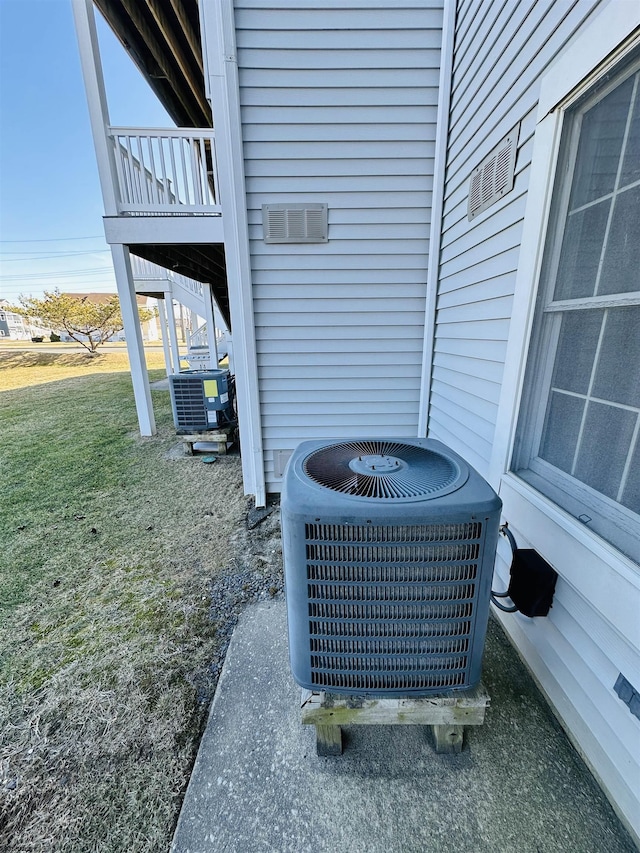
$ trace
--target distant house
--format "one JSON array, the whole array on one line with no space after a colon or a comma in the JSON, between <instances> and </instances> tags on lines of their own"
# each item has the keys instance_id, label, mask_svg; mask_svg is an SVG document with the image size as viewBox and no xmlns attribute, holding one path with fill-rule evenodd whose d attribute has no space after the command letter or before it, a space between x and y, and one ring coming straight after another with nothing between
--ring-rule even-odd
<instances>
[{"instance_id":1,"label":"distant house","mask_svg":"<svg viewBox=\"0 0 640 853\"><path fill-rule=\"evenodd\" d=\"M105 204L104 228L112 252L120 296L132 318L136 287L130 259L136 256L202 283L209 312L214 301L232 333L245 490L263 506L267 493L280 491L285 462L301 439L433 436L459 452L501 493L505 517L520 546L537 550L560 574L554 604L548 619L497 614L571 737L635 838L640 839L640 242L640 4L618 0L504 2L500 0L353 0L347 3L294 0L177 0L164 6L160 22L155 0L129 4L95 1L174 119L177 128L117 128L109 124L90 0L72 0ZM129 318L127 331L141 432L155 432L140 340ZM499 549L495 585L507 587L508 555Z\"/></svg>"},{"instance_id":2,"label":"distant house","mask_svg":"<svg viewBox=\"0 0 640 853\"><path fill-rule=\"evenodd\" d=\"M10 310L10 303L6 300L0 300L0 338L9 338L17 340L29 339L31 333L22 316Z\"/></svg>"}]
</instances>

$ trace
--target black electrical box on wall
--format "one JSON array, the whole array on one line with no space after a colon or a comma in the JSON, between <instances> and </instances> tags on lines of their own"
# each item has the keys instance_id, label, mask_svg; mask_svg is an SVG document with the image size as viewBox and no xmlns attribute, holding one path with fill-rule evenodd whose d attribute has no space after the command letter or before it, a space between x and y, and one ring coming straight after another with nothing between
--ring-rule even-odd
<instances>
[{"instance_id":1,"label":"black electrical box on wall","mask_svg":"<svg viewBox=\"0 0 640 853\"><path fill-rule=\"evenodd\" d=\"M514 550L508 593L509 597L520 612L529 617L547 616L551 607L557 579L557 573L534 549L519 549Z\"/></svg>"}]
</instances>

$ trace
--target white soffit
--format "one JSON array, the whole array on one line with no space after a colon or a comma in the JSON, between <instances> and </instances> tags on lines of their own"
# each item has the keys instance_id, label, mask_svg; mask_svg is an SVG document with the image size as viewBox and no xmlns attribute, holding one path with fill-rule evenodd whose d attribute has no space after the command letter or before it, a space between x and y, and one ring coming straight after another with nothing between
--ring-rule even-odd
<instances>
[{"instance_id":1,"label":"white soffit","mask_svg":"<svg viewBox=\"0 0 640 853\"><path fill-rule=\"evenodd\" d=\"M468 219L471 220L480 213L485 210L501 198L513 188L516 156L520 125L519 123L490 153L472 173L470 181L468 203Z\"/></svg>"}]
</instances>

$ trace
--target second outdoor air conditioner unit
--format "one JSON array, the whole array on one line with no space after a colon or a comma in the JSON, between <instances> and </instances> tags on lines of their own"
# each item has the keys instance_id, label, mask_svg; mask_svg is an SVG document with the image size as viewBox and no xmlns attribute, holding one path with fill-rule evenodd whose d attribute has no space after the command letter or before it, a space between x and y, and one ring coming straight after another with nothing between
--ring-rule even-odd
<instances>
[{"instance_id":1,"label":"second outdoor air conditioner unit","mask_svg":"<svg viewBox=\"0 0 640 853\"><path fill-rule=\"evenodd\" d=\"M207 431L231 424L234 418L233 406L234 386L229 371L217 369L189 370L169 376L171 398L175 427L178 432Z\"/></svg>"},{"instance_id":2,"label":"second outdoor air conditioner unit","mask_svg":"<svg viewBox=\"0 0 640 853\"><path fill-rule=\"evenodd\" d=\"M291 666L295 680L306 689L352 694L421 696L475 686L480 679L501 502L489 485L459 456L438 441L426 439L362 440L302 442L290 459L285 476L282 503L282 528Z\"/></svg>"}]
</instances>

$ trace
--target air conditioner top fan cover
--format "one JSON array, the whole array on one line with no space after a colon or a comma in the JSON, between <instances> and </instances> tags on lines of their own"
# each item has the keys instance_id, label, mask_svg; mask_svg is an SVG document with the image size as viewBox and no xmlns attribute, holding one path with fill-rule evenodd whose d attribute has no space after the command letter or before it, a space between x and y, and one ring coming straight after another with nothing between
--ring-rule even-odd
<instances>
[{"instance_id":1,"label":"air conditioner top fan cover","mask_svg":"<svg viewBox=\"0 0 640 853\"><path fill-rule=\"evenodd\" d=\"M403 441L391 440L361 440L332 444L315 449L302 460L302 470L314 483L336 492L361 499L389 501L410 501L445 495L456 490L468 479L469 467L460 459L434 449Z\"/></svg>"},{"instance_id":2,"label":"air conditioner top fan cover","mask_svg":"<svg viewBox=\"0 0 640 853\"><path fill-rule=\"evenodd\" d=\"M449 447L430 439L349 439L342 441L307 441L297 446L286 469L281 504L282 533L291 666L294 679L306 689L363 695L419 696L472 687L479 683L501 506L500 498L480 475Z\"/></svg>"}]
</instances>

